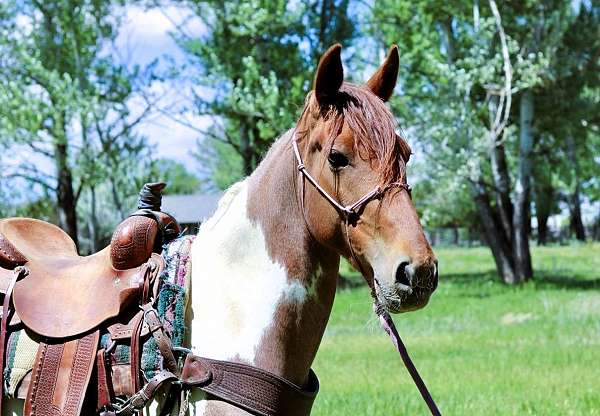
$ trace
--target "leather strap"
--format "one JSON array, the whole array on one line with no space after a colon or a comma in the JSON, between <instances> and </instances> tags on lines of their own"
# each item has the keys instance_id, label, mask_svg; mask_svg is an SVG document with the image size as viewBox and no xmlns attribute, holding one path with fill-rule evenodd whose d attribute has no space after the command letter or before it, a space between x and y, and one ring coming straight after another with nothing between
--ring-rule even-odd
<instances>
[{"instance_id":1,"label":"leather strap","mask_svg":"<svg viewBox=\"0 0 600 416\"><path fill-rule=\"evenodd\" d=\"M383 186L377 186L369 192L364 195L354 203L349 205L343 205L335 198L328 193L308 171L302 160L298 145L298 139L294 131L292 142L293 151L297 162L297 168L302 178L307 180L318 192L324 198L334 207L342 217L346 223L355 224L367 204L374 199L379 199L390 189L395 187L406 190L410 196L411 188L406 182L393 182Z\"/></svg>"},{"instance_id":2,"label":"leather strap","mask_svg":"<svg viewBox=\"0 0 600 416\"><path fill-rule=\"evenodd\" d=\"M98 411L109 408L114 400L114 393L111 381L112 381L108 361L107 363L106 350L103 348L98 351L96 356L97 378L97 391L98 389L97 397L98 401L97 406Z\"/></svg>"},{"instance_id":3,"label":"leather strap","mask_svg":"<svg viewBox=\"0 0 600 416\"><path fill-rule=\"evenodd\" d=\"M141 411L153 398L156 393L163 385L172 383L178 381L178 377L166 370L163 370L158 373L140 390L129 399L124 406L117 410L114 414L118 416L131 416Z\"/></svg>"},{"instance_id":4,"label":"leather strap","mask_svg":"<svg viewBox=\"0 0 600 416\"><path fill-rule=\"evenodd\" d=\"M265 416L304 416L309 414L319 389L318 380L314 372L310 371L306 388L296 385L285 379L261 369L245 364L221 361L196 356L192 354L187 354L182 373L181 380L184 386L199 388L213 396L258 415Z\"/></svg>"},{"instance_id":5,"label":"leather strap","mask_svg":"<svg viewBox=\"0 0 600 416\"><path fill-rule=\"evenodd\" d=\"M430 411L433 416L442 416L435 402L421 377L413 363L404 344L401 339L393 321L389 314L380 308L379 309L378 313L380 321L384 329L391 338L399 353L405 366L409 372L423 399L426 403Z\"/></svg>"},{"instance_id":6,"label":"leather strap","mask_svg":"<svg viewBox=\"0 0 600 416\"><path fill-rule=\"evenodd\" d=\"M2 413L2 409L4 392L4 376L5 354L5 349L6 345L9 319L11 298L14 287L18 279L27 274L27 269L22 267L18 267L13 270L13 275L6 289L3 302L2 311L2 316L0 324L0 414Z\"/></svg>"},{"instance_id":7,"label":"leather strap","mask_svg":"<svg viewBox=\"0 0 600 416\"><path fill-rule=\"evenodd\" d=\"M144 321L147 324L152 335L157 344L158 348L161 353L165 367L172 373L179 376L180 374L178 363L173 353L171 341L164 331L163 326L157 311L149 304L142 306Z\"/></svg>"},{"instance_id":8,"label":"leather strap","mask_svg":"<svg viewBox=\"0 0 600 416\"><path fill-rule=\"evenodd\" d=\"M130 363L132 387L133 392L140 390L142 384L140 366L143 345L141 338L145 314L135 316L130 342ZM155 283L155 279L156 275L155 271L150 263L146 263L144 266L143 275L143 280L140 287L141 293L140 306L144 306L154 299L149 299L151 284Z\"/></svg>"},{"instance_id":9,"label":"leather strap","mask_svg":"<svg viewBox=\"0 0 600 416\"><path fill-rule=\"evenodd\" d=\"M140 336L143 320L143 314L141 315L136 315L130 342L130 360L131 382L132 383L131 388L134 393L139 390L141 386L140 361L142 352L141 349L142 348Z\"/></svg>"},{"instance_id":10,"label":"leather strap","mask_svg":"<svg viewBox=\"0 0 600 416\"><path fill-rule=\"evenodd\" d=\"M83 403L95 361L99 338L99 331L97 330L79 339L69 341L62 344L40 344L24 409L24 416L76 416L80 415Z\"/></svg>"}]
</instances>

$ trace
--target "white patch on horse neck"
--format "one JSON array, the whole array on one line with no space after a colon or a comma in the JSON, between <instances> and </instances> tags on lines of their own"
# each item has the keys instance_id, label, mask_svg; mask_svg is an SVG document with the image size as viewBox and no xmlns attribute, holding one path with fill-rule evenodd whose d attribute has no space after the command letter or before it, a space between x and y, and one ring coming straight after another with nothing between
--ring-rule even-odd
<instances>
[{"instance_id":1,"label":"white patch on horse neck","mask_svg":"<svg viewBox=\"0 0 600 416\"><path fill-rule=\"evenodd\" d=\"M308 297L308 289L299 281L289 279L284 268L269 257L264 234L259 226L247 218L247 201L248 185L246 180L234 185L221 200L214 216L202 225L192 248L192 305L193 310L192 333L192 343L195 354L222 360L238 358L252 364L255 359L256 349L268 328L273 324L277 307L282 302L296 303L300 307Z\"/></svg>"}]
</instances>

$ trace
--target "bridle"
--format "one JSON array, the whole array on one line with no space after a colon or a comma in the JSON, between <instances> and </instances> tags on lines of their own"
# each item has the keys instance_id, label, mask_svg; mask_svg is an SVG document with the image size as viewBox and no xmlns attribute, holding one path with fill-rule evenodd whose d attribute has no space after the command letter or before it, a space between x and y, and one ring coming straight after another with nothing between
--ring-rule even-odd
<instances>
[{"instance_id":1,"label":"bridle","mask_svg":"<svg viewBox=\"0 0 600 416\"><path fill-rule=\"evenodd\" d=\"M292 140L292 144L297 163L297 168L302 177L308 181L339 213L346 224L355 225L366 205L371 201L375 199L381 199L386 192L393 188L405 189L410 196L411 194L411 187L407 183L399 182L393 182L382 187L378 185L369 192L364 195L354 203L349 205L343 205L336 199L332 196L311 176L302 160L300 153L296 134L294 133Z\"/></svg>"},{"instance_id":2,"label":"bridle","mask_svg":"<svg viewBox=\"0 0 600 416\"><path fill-rule=\"evenodd\" d=\"M355 253L349 231L349 226L355 226L368 203L375 199L382 199L386 192L393 188L406 191L411 197L411 188L406 182L394 182L382 187L378 186L358 199L354 204L344 205L326 191L308 171L303 161L299 149L295 130L292 137L292 145L297 164L297 169L302 180L308 181L336 210L342 218L345 228L345 235L351 256L362 274L365 275L362 265ZM433 416L442 416L436 404L412 361L389 313L378 304L376 296L372 292L375 302L375 309L383 328L390 337L400 355L403 362ZM304 209L304 195L300 196L302 214L306 221Z\"/></svg>"},{"instance_id":3,"label":"bridle","mask_svg":"<svg viewBox=\"0 0 600 416\"><path fill-rule=\"evenodd\" d=\"M297 169L303 180L307 180L336 210L343 220L346 241L352 258L361 273L365 276L365 272L361 263L357 256L353 246L349 229L350 226L356 226L359 219L367 204L375 199L382 199L386 192L393 188L406 191L411 198L411 188L407 183L398 181L390 183L385 186L377 186L369 192L364 195L354 203L349 205L342 205L338 200L328 193L308 171L303 161L299 150L298 139L295 130L292 137L292 145L297 163ZM304 192L300 197L300 201L302 213L308 228L310 228L305 216L304 201ZM373 290L371 294L375 297Z\"/></svg>"}]
</instances>

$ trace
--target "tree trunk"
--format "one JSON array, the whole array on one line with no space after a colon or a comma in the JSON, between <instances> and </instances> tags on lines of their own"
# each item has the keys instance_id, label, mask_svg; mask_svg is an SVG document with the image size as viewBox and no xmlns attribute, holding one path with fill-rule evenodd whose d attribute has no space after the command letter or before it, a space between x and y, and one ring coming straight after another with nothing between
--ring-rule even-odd
<instances>
[{"instance_id":1,"label":"tree trunk","mask_svg":"<svg viewBox=\"0 0 600 416\"><path fill-rule=\"evenodd\" d=\"M515 200L513 218L514 243L513 244L515 267L518 279L522 281L530 279L533 275L529 243L530 217L530 205L532 162L531 157L533 146L533 130L534 98L533 94L530 90L526 90L521 96L520 105L520 124L519 147L519 169L517 179L515 186Z\"/></svg>"},{"instance_id":2,"label":"tree trunk","mask_svg":"<svg viewBox=\"0 0 600 416\"><path fill-rule=\"evenodd\" d=\"M538 211L537 215L538 229L538 233L537 244L540 246L545 246L548 242L548 220L549 216L541 214Z\"/></svg>"},{"instance_id":3,"label":"tree trunk","mask_svg":"<svg viewBox=\"0 0 600 416\"><path fill-rule=\"evenodd\" d=\"M98 239L99 231L98 233L99 227L97 217L96 203L96 199L95 186L91 185L90 188L90 214L89 223L90 245L91 253L96 253L99 248L99 243Z\"/></svg>"},{"instance_id":4,"label":"tree trunk","mask_svg":"<svg viewBox=\"0 0 600 416\"><path fill-rule=\"evenodd\" d=\"M485 188L480 184L473 184L474 199L483 229L483 235L492 252L496 264L497 272L505 283L510 284L518 283L518 281L512 258L513 254L510 246L510 242L505 237L496 215L491 207L490 200Z\"/></svg>"},{"instance_id":5,"label":"tree trunk","mask_svg":"<svg viewBox=\"0 0 600 416\"><path fill-rule=\"evenodd\" d=\"M512 239L514 230L511 219L514 212L514 208L510 196L510 182L505 152L504 145L500 143L492 144L491 155L491 161L492 173L496 190L496 202L500 219L501 229L508 240Z\"/></svg>"},{"instance_id":6,"label":"tree trunk","mask_svg":"<svg viewBox=\"0 0 600 416\"><path fill-rule=\"evenodd\" d=\"M56 191L59 225L73 240L78 247L77 221L76 208L76 200L73 188L73 183L71 170L68 161L67 145L64 143L59 143L55 145L55 160L58 179L57 189Z\"/></svg>"},{"instance_id":7,"label":"tree trunk","mask_svg":"<svg viewBox=\"0 0 600 416\"><path fill-rule=\"evenodd\" d=\"M510 179L505 149L503 142L495 139L490 139L490 156L492 175L496 191L495 198L502 232L504 233L505 238L509 241L513 239L513 227L512 220L514 208L510 196ZM495 101L493 105L497 105L497 97L489 101ZM496 110L491 110L490 113L494 114Z\"/></svg>"},{"instance_id":8,"label":"tree trunk","mask_svg":"<svg viewBox=\"0 0 600 416\"><path fill-rule=\"evenodd\" d=\"M456 58L456 54L455 39L453 28L452 29L453 16L448 16L447 18L439 23L443 34L442 39L443 44L446 51L446 58L449 65L453 64Z\"/></svg>"},{"instance_id":9,"label":"tree trunk","mask_svg":"<svg viewBox=\"0 0 600 416\"><path fill-rule=\"evenodd\" d=\"M458 246L460 242L460 239L459 230L458 226L455 226L452 228L453 232L453 244L456 246Z\"/></svg>"},{"instance_id":10,"label":"tree trunk","mask_svg":"<svg viewBox=\"0 0 600 416\"><path fill-rule=\"evenodd\" d=\"M117 185L114 179L115 178L111 176L110 180L111 184L111 191L113 202L116 208L119 215L119 222L125 219L125 214L123 209L123 205L118 193Z\"/></svg>"},{"instance_id":11,"label":"tree trunk","mask_svg":"<svg viewBox=\"0 0 600 416\"><path fill-rule=\"evenodd\" d=\"M533 186L535 198L535 202L536 216L538 225L537 234L537 241L538 245L546 245L548 242L548 220L554 207L555 201L555 193L551 183L550 170L546 163L541 160L536 160L536 165L534 168L534 177L535 181Z\"/></svg>"},{"instance_id":12,"label":"tree trunk","mask_svg":"<svg viewBox=\"0 0 600 416\"><path fill-rule=\"evenodd\" d=\"M241 134L241 141L240 146L241 154L243 162L243 174L248 177L253 171L253 158L254 160L253 150L251 144L251 139L250 134L251 127L246 125L242 125Z\"/></svg>"},{"instance_id":13,"label":"tree trunk","mask_svg":"<svg viewBox=\"0 0 600 416\"><path fill-rule=\"evenodd\" d=\"M580 200L581 187L578 168L575 141L572 135L567 135L567 152L570 165L573 167L573 173L574 187L573 191L569 196L569 203L571 219L570 222L571 229L575 234L576 240L585 241L586 237L581 214L581 198Z\"/></svg>"},{"instance_id":14,"label":"tree trunk","mask_svg":"<svg viewBox=\"0 0 600 416\"><path fill-rule=\"evenodd\" d=\"M571 196L570 194L570 216L571 214L570 224L571 228L575 235L575 238L580 241L586 241L586 234L584 225L582 220L581 209L581 203L579 198L580 190L580 186L578 183L575 190Z\"/></svg>"},{"instance_id":15,"label":"tree trunk","mask_svg":"<svg viewBox=\"0 0 600 416\"><path fill-rule=\"evenodd\" d=\"M600 209L597 215L594 226L593 237L596 240L600 240Z\"/></svg>"}]
</instances>

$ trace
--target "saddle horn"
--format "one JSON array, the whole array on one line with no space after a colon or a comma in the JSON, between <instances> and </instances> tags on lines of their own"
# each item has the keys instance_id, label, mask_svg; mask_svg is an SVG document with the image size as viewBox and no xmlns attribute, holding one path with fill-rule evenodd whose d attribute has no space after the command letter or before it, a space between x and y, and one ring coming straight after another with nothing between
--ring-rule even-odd
<instances>
[{"instance_id":1,"label":"saddle horn","mask_svg":"<svg viewBox=\"0 0 600 416\"><path fill-rule=\"evenodd\" d=\"M175 238L181 233L181 229L174 217L161 211L162 197L162 192L166 185L163 181L154 183L146 183L140 191L138 201L137 210L117 226L111 240L111 261L114 269L123 270L138 267L148 259L152 252L161 253L163 244Z\"/></svg>"}]
</instances>

